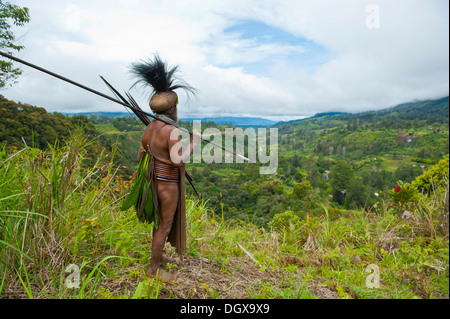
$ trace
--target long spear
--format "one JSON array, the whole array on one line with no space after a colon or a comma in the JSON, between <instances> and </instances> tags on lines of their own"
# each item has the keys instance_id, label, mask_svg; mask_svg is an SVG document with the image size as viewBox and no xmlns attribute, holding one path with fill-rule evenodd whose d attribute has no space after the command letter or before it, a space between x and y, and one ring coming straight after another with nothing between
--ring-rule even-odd
<instances>
[{"instance_id":1,"label":"long spear","mask_svg":"<svg viewBox=\"0 0 450 319\"><path fill-rule=\"evenodd\" d=\"M140 109L135 108L128 103L123 102L100 92L83 85L60 75L21 59L0 51L0 55L26 65L30 67L45 73L76 86L107 99L111 101L115 102L129 108L134 112L138 112L165 123L174 126L180 130L192 135L193 133L182 127L177 126ZM240 154L236 154L235 152L228 150L222 146L201 137L201 140L223 149L223 150L243 159L248 161L250 163L259 166L259 164L244 156Z\"/></svg>"}]
</instances>

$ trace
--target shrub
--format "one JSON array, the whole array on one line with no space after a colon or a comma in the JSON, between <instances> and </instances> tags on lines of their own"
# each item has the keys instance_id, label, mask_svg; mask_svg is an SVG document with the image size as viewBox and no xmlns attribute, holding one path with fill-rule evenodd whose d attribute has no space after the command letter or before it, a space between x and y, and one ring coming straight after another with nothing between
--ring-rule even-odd
<instances>
[{"instance_id":1,"label":"shrub","mask_svg":"<svg viewBox=\"0 0 450 319\"><path fill-rule=\"evenodd\" d=\"M429 193L432 189L432 185L440 186L446 184L446 179L449 175L449 153L444 158L440 160L437 164L432 167L423 174L419 176L412 182L412 186L413 186L420 191L425 193Z\"/></svg>"},{"instance_id":2,"label":"shrub","mask_svg":"<svg viewBox=\"0 0 450 319\"><path fill-rule=\"evenodd\" d=\"M277 231L285 231L290 229L291 225L295 225L298 223L299 219L298 215L292 211L289 211L289 210L282 213L275 214L273 217L272 221L268 223L268 226L271 227Z\"/></svg>"},{"instance_id":3,"label":"shrub","mask_svg":"<svg viewBox=\"0 0 450 319\"><path fill-rule=\"evenodd\" d=\"M398 181L398 183L393 189L389 191L390 198L393 203L399 207L400 211L405 205L408 206L408 202L412 204L417 202L418 194L418 193L417 189L408 183L403 183L402 181Z\"/></svg>"}]
</instances>

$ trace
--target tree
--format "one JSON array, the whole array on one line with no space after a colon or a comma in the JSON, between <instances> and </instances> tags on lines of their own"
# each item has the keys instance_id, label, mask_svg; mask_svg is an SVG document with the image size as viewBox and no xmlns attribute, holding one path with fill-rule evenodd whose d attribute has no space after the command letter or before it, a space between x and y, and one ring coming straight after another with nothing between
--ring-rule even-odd
<instances>
[{"instance_id":1,"label":"tree","mask_svg":"<svg viewBox=\"0 0 450 319\"><path fill-rule=\"evenodd\" d=\"M294 188L292 194L293 195L295 199L302 200L310 194L313 190L313 188L311 184L308 180L304 180L300 183L298 183L294 185Z\"/></svg>"},{"instance_id":2,"label":"tree","mask_svg":"<svg viewBox=\"0 0 450 319\"><path fill-rule=\"evenodd\" d=\"M22 8L16 5L6 2L4 3L0 0L0 50L5 51L9 54L13 54L13 52L22 50L24 46L15 44L16 39L14 34L11 30L11 25L22 26L30 20L28 8L24 7ZM14 83L16 78L23 72L18 68L14 68L12 62L0 60L0 89L6 86L7 83Z\"/></svg>"},{"instance_id":3,"label":"tree","mask_svg":"<svg viewBox=\"0 0 450 319\"><path fill-rule=\"evenodd\" d=\"M337 202L342 205L344 203L346 195L348 191L352 185L354 174L352 167L347 161L339 160L333 167L330 173L330 182L332 190L333 199Z\"/></svg>"},{"instance_id":4,"label":"tree","mask_svg":"<svg viewBox=\"0 0 450 319\"><path fill-rule=\"evenodd\" d=\"M352 206L356 208L361 207L365 207L367 203L367 195L366 186L363 179L361 178L356 178L350 188L348 193L347 200L348 202L352 204Z\"/></svg>"}]
</instances>

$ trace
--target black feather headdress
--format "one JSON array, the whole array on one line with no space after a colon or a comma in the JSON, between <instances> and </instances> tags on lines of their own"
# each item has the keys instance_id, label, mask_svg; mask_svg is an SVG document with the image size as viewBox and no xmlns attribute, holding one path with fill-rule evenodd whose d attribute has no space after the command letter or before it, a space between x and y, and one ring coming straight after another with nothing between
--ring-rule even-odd
<instances>
[{"instance_id":1,"label":"black feather headdress","mask_svg":"<svg viewBox=\"0 0 450 319\"><path fill-rule=\"evenodd\" d=\"M194 95L197 93L197 90L176 76L179 66L168 67L164 61L156 54L153 60L149 59L147 61L143 61L139 63L132 63L131 68L131 72L137 79L133 86L140 84L145 87L149 86L153 89L152 93L169 92L178 89L183 89L186 93Z\"/></svg>"}]
</instances>

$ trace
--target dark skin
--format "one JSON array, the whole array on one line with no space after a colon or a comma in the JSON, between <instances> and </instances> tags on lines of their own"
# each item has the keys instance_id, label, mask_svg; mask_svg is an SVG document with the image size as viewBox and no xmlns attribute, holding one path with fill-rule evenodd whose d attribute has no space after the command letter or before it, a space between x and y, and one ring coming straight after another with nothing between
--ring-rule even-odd
<instances>
[{"instance_id":1,"label":"dark skin","mask_svg":"<svg viewBox=\"0 0 450 319\"><path fill-rule=\"evenodd\" d=\"M174 274L166 270L160 268L161 263L174 262L175 260L163 255L164 244L171 229L178 202L179 183L158 181L157 186L157 190L161 219L158 229L154 229L153 234L152 252L150 266L147 272L147 276L156 278L165 282L173 282L175 278ZM180 141L178 129L171 125L168 125L160 121L154 121L148 125L143 135L141 142L141 148L138 154L138 162L142 157L143 153L143 149L148 150L150 147L152 155L160 161L177 167L184 166L193 150L193 149L200 141L200 135L196 132L191 133L189 147L183 152L179 149L178 154L181 158L181 162L175 163L171 160L170 151L174 145ZM176 111L176 105L163 114L169 117ZM177 138L172 140L170 138L172 133L176 134Z\"/></svg>"}]
</instances>

